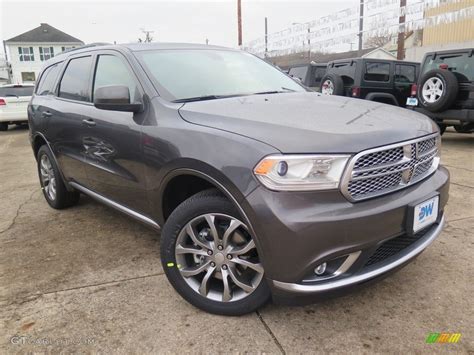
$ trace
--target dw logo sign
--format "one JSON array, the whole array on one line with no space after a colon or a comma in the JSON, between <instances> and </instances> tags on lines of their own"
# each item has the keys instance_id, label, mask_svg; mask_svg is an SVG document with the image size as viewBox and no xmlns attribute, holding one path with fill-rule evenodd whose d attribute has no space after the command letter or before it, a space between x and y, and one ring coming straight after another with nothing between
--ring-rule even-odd
<instances>
[{"instance_id":1,"label":"dw logo sign","mask_svg":"<svg viewBox=\"0 0 474 355\"><path fill-rule=\"evenodd\" d=\"M419 216L419 221L421 221L425 218L431 216L433 213L434 202L431 202L431 203L424 206L420 209Z\"/></svg>"}]
</instances>

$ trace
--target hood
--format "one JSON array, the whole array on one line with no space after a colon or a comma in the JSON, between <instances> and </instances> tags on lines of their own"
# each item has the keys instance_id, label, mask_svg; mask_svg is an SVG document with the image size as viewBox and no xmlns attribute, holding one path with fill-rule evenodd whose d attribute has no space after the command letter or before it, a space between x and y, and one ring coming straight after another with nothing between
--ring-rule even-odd
<instances>
[{"instance_id":1,"label":"hood","mask_svg":"<svg viewBox=\"0 0 474 355\"><path fill-rule=\"evenodd\" d=\"M231 132L252 138L268 144L285 153L355 153L366 149L407 140L436 132L436 124L425 116L409 110L393 106L364 100L333 96L324 96L317 93L306 92L248 96L186 103L179 110L182 117L189 122Z\"/></svg>"}]
</instances>

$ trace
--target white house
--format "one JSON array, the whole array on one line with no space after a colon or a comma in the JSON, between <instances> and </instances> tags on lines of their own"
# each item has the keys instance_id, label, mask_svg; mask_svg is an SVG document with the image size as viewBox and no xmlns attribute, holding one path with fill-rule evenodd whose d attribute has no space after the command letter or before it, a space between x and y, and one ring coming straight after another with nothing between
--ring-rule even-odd
<instances>
[{"instance_id":1,"label":"white house","mask_svg":"<svg viewBox=\"0 0 474 355\"><path fill-rule=\"evenodd\" d=\"M4 41L7 59L11 66L11 79L12 83L31 83L36 81L44 61L63 51L83 45L82 41L59 30L45 23L41 23L39 27Z\"/></svg>"},{"instance_id":2,"label":"white house","mask_svg":"<svg viewBox=\"0 0 474 355\"><path fill-rule=\"evenodd\" d=\"M394 55L388 51L381 47L377 48L376 48L369 52L362 55L362 58L378 59L395 60L397 59L396 55Z\"/></svg>"},{"instance_id":3,"label":"white house","mask_svg":"<svg viewBox=\"0 0 474 355\"><path fill-rule=\"evenodd\" d=\"M9 79L9 73L8 75L9 68L6 61L4 57L0 55L0 85L8 83Z\"/></svg>"}]
</instances>

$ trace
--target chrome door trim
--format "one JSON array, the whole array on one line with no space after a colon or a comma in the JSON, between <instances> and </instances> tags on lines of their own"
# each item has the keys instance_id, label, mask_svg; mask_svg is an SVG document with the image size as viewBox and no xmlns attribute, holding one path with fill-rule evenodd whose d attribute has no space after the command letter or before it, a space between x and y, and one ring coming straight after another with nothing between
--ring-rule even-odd
<instances>
[{"instance_id":1,"label":"chrome door trim","mask_svg":"<svg viewBox=\"0 0 474 355\"><path fill-rule=\"evenodd\" d=\"M99 194L75 182L69 182L69 185L87 195L103 203L108 206L113 208L119 211L156 229L160 230L161 228L154 220L126 207Z\"/></svg>"}]
</instances>

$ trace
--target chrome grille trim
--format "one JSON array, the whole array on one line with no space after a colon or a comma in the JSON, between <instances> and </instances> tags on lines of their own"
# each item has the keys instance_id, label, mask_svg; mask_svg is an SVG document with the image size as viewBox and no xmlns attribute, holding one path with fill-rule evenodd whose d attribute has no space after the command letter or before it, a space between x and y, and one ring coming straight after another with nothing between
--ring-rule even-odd
<instances>
[{"instance_id":1,"label":"chrome grille trim","mask_svg":"<svg viewBox=\"0 0 474 355\"><path fill-rule=\"evenodd\" d=\"M439 162L438 152L440 141L439 133L429 135L411 140L367 150L356 154L349 162L341 179L340 190L348 200L355 202L383 195L399 190L418 182L430 175L437 169Z\"/></svg>"}]
</instances>

